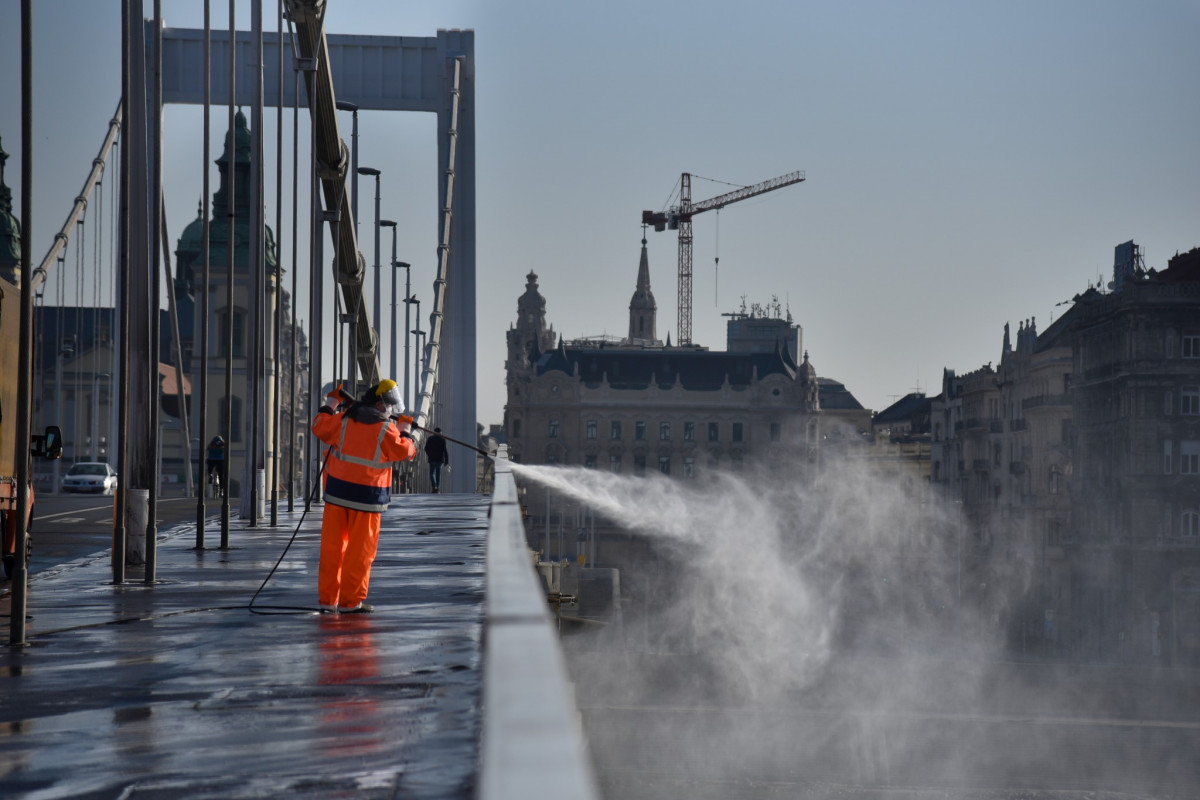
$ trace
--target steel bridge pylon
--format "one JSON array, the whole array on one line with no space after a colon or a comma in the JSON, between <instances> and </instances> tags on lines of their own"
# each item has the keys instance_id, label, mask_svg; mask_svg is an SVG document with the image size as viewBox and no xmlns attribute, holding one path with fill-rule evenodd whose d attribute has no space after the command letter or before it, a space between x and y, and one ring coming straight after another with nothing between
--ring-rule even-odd
<instances>
[{"instance_id":1,"label":"steel bridge pylon","mask_svg":"<svg viewBox=\"0 0 1200 800\"><path fill-rule=\"evenodd\" d=\"M438 170L445 175L453 157L455 180L449 211L453 220L444 298L444 313L438 375L439 425L453 437L473 443L478 438L476 414L475 80L473 30L439 30L434 37L326 34L330 65L336 98L354 103L360 110L420 111L438 114ZM202 104L204 100L203 29L162 29L162 100L166 103ZM279 41L274 33L263 31L262 95L265 106L274 106L280 79L285 99L293 97L295 76L290 41L285 35L284 74L277 73ZM217 106L228 104L228 31L211 31L213 70L210 101ZM260 73L253 65L254 42L250 31L237 31L236 97L251 98ZM473 470L457 470L450 475L449 491L470 493L476 489ZM153 164L153 137L134 137L136 163ZM152 22L145 21L147 99L150 95ZM132 213L149 212L148 202L131 202ZM439 182L439 211L446 208L445 186ZM148 174L141 188L146 199L152 195ZM151 226L148 219L133 229L149 233ZM454 81L457 64L459 85L455 99ZM457 119L452 115L457 99Z\"/></svg>"}]
</instances>

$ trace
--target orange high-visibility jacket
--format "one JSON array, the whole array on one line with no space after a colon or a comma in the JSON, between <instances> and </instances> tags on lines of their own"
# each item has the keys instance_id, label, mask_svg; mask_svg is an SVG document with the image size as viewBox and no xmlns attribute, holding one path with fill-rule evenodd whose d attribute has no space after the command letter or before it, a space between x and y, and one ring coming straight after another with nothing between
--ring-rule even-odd
<instances>
[{"instance_id":1,"label":"orange high-visibility jacket","mask_svg":"<svg viewBox=\"0 0 1200 800\"><path fill-rule=\"evenodd\" d=\"M417 451L413 441L400 435L399 429L389 421L370 423L359 422L347 412L335 412L323 406L312 423L312 431L322 441L331 446L326 469L325 502L357 510L382 513L390 503L391 463L412 459Z\"/></svg>"}]
</instances>

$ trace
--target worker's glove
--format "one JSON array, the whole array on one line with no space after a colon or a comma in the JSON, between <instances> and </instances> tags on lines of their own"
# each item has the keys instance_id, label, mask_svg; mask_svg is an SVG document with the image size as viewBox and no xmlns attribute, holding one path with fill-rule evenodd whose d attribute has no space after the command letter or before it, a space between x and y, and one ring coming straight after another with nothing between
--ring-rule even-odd
<instances>
[{"instance_id":1,"label":"worker's glove","mask_svg":"<svg viewBox=\"0 0 1200 800\"><path fill-rule=\"evenodd\" d=\"M413 421L413 417L406 415L399 415L394 417L393 418L394 422L402 435L407 434L411 431ZM409 435L410 439L414 437Z\"/></svg>"},{"instance_id":2,"label":"worker's glove","mask_svg":"<svg viewBox=\"0 0 1200 800\"><path fill-rule=\"evenodd\" d=\"M330 408L335 409L343 402L343 389L342 384L338 383L326 397L326 406Z\"/></svg>"}]
</instances>

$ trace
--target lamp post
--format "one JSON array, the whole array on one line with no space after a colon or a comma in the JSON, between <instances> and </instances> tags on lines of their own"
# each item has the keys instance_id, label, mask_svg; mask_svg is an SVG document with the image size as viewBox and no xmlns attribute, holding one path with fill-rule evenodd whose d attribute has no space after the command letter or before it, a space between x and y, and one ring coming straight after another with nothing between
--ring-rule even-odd
<instances>
[{"instance_id":1,"label":"lamp post","mask_svg":"<svg viewBox=\"0 0 1200 800\"><path fill-rule=\"evenodd\" d=\"M420 304L420 300L411 295L405 299L406 304L413 304L417 305L417 311L416 328L410 331L416 338L416 345L418 348L418 353L413 365L414 379L414 407L416 403L416 394L420 392L420 382L419 378L420 364L420 338L423 334L420 328L420 316L419 312ZM406 321L408 317L406 307Z\"/></svg>"},{"instance_id":2,"label":"lamp post","mask_svg":"<svg viewBox=\"0 0 1200 800\"><path fill-rule=\"evenodd\" d=\"M389 347L390 363L390 375L394 378L397 374L396 346L397 342L397 280L395 269L404 268L406 272L406 280L405 299L409 294L410 263L397 261L397 222L389 220L381 220L380 226L392 228L392 247L391 264L393 271L391 286L391 321ZM404 369L403 392L405 411L411 410L409 388L409 358L408 309L406 304L405 336L404 341Z\"/></svg>"},{"instance_id":3,"label":"lamp post","mask_svg":"<svg viewBox=\"0 0 1200 800\"><path fill-rule=\"evenodd\" d=\"M375 324L376 344L379 340L379 333L381 329L380 320L381 312L380 307L381 281L380 272L381 268L380 245L380 170L368 167L357 168L357 174L375 177L375 217L374 240L374 255L375 289L373 307L373 320Z\"/></svg>"}]
</instances>

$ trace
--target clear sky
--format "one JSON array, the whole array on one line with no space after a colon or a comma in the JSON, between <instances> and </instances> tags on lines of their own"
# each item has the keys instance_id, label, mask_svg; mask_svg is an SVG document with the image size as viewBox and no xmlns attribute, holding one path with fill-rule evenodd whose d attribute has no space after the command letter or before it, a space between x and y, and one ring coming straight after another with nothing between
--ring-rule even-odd
<instances>
[{"instance_id":1,"label":"clear sky","mask_svg":"<svg viewBox=\"0 0 1200 800\"><path fill-rule=\"evenodd\" d=\"M502 420L504 332L513 322L527 271L538 272L549 320L563 336L625 335L640 251L642 209L662 209L682 172L749 185L794 170L806 170L806 182L727 207L695 219L693 341L723 350L725 313L775 297L793 313L819 375L843 381L865 406L878 410L915 387L936 395L944 366L965 371L999 359L1003 325L1034 317L1044 329L1072 296L1110 275L1114 245L1134 239L1153 268L1200 242L1200 4L1190 1L1018 0L1002 3L866 0L851 2L644 2L568 3L536 0L412 3L330 0L326 30L339 33L432 36L438 28L474 28L477 70L479 421ZM114 0L38 0L34 5L35 134L34 261L40 261L81 186L119 97L119 3ZM360 165L382 169L382 217L401 221L399 258L413 263L414 292L429 299L437 239L435 126L431 115L360 113ZM172 243L196 213L201 173L199 110L172 108L166 114L167 203ZM0 136L10 157L5 179L20 200L20 3L0 0ZM660 337L677 341L676 237L650 232L649 255ZM360 239L367 264L373 264L373 182L360 182ZM165 0L164 17L170 27L201 27L200 0ZM275 111L267 109L267 220L274 221ZM290 177L285 177L284 265L290 265ZM705 200L730 187L695 179L692 199ZM213 27L227 28L227 3L213 2ZM220 108L214 111L214 159L226 121ZM249 28L249 1L238 0L239 27ZM275 30L274 3L267 1L265 28ZM285 118L285 148L291 148L290 109Z\"/></svg>"}]
</instances>

